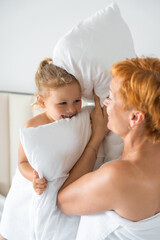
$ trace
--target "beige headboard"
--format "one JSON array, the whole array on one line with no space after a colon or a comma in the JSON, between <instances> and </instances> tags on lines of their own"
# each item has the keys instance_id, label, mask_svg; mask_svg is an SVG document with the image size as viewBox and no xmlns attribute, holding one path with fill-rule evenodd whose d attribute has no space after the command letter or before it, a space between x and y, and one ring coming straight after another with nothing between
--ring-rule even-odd
<instances>
[{"instance_id":1,"label":"beige headboard","mask_svg":"<svg viewBox=\"0 0 160 240\"><path fill-rule=\"evenodd\" d=\"M34 110L30 105L34 100L34 98L32 95L22 94L8 93L0 92L0 194L6 195L8 191L14 174L17 166L18 154L19 132L19 128L23 126L26 120L30 118L36 114Z\"/></svg>"},{"instance_id":2,"label":"beige headboard","mask_svg":"<svg viewBox=\"0 0 160 240\"><path fill-rule=\"evenodd\" d=\"M30 106L33 101L35 100L33 95L25 94L12 93L0 92L0 194L6 196L10 187L13 176L14 176L17 165L18 157L19 132L19 128L23 126L26 121L40 112L41 111ZM88 106L88 102L84 101L82 103L83 106L87 104Z\"/></svg>"}]
</instances>

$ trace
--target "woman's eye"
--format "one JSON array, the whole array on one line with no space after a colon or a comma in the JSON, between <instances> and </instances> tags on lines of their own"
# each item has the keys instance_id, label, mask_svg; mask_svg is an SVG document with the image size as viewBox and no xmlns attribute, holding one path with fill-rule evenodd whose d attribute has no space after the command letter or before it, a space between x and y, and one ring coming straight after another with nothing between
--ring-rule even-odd
<instances>
[{"instance_id":1,"label":"woman's eye","mask_svg":"<svg viewBox=\"0 0 160 240\"><path fill-rule=\"evenodd\" d=\"M111 100L111 99L109 95L105 98L108 99L110 102Z\"/></svg>"}]
</instances>

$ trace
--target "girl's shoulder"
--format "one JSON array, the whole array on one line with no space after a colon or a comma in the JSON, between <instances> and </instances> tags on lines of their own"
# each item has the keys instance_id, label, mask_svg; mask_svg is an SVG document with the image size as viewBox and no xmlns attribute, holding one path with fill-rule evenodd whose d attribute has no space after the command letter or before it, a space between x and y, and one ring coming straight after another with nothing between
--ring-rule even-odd
<instances>
[{"instance_id":1,"label":"girl's shoulder","mask_svg":"<svg viewBox=\"0 0 160 240\"><path fill-rule=\"evenodd\" d=\"M42 126L40 125L48 124L48 123L45 112L40 114L39 114L30 119L24 124L24 128L35 127Z\"/></svg>"}]
</instances>

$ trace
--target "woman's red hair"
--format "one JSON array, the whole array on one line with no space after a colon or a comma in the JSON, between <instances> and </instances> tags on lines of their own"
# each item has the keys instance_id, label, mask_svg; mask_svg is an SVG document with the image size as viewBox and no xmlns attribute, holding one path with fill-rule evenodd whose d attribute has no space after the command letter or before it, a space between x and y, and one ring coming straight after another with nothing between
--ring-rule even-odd
<instances>
[{"instance_id":1,"label":"woman's red hair","mask_svg":"<svg viewBox=\"0 0 160 240\"><path fill-rule=\"evenodd\" d=\"M154 144L155 143L160 141L160 60L156 58L139 58L138 57L131 59L126 59L125 61L121 61L114 64L111 69L111 74L113 78L118 78L121 82L121 86L119 92L120 97L124 106L124 109L129 109L133 108L142 111L145 115L145 127L148 138L152 139Z\"/></svg>"}]
</instances>

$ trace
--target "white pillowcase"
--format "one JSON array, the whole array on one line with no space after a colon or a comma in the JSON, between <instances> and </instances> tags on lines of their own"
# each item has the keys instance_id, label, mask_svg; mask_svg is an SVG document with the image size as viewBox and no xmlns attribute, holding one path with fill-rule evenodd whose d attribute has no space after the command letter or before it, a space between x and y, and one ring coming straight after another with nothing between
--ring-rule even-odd
<instances>
[{"instance_id":1,"label":"white pillowcase","mask_svg":"<svg viewBox=\"0 0 160 240\"><path fill-rule=\"evenodd\" d=\"M120 159L120 158L122 154L124 145L123 141L121 137L115 134L111 131L105 136L105 137L103 141L103 146L105 158L104 156L104 163L107 162L116 160Z\"/></svg>"},{"instance_id":2,"label":"white pillowcase","mask_svg":"<svg viewBox=\"0 0 160 240\"><path fill-rule=\"evenodd\" d=\"M34 169L38 172L40 177L45 177L48 181L47 188L41 196L34 194L31 211L31 217L32 221L30 230L31 234L31 239L60 239L58 240L67 239L74 240L75 238L79 222L79 217L73 216L68 216L64 214L58 209L56 204L57 194L58 191L68 176L71 169L81 155L89 139L91 134L90 113L88 109L84 107L78 115L69 119L65 119L53 122L53 123L36 127L24 128L20 129L20 137L22 145L29 162Z\"/></svg>"},{"instance_id":3,"label":"white pillowcase","mask_svg":"<svg viewBox=\"0 0 160 240\"><path fill-rule=\"evenodd\" d=\"M66 34L60 39L54 49L53 56L53 60L54 64L59 66L65 69L76 77L79 81L81 85L82 89L82 93L84 97L88 99L92 99L93 95L92 91L94 87L96 93L101 99L101 104L105 98L108 94L108 87L111 79L110 72L110 68L112 64L120 60L124 60L126 57L130 58L135 56L134 46L131 34L129 29L127 25L121 16L120 11L118 7L114 2L112 4L101 10L96 13L87 19L82 21L74 27Z\"/></svg>"},{"instance_id":4,"label":"white pillowcase","mask_svg":"<svg viewBox=\"0 0 160 240\"><path fill-rule=\"evenodd\" d=\"M63 119L49 124L43 125L37 127L23 128L20 129L20 136L22 145L29 162L34 169L39 173L40 178L45 177L49 181L62 177L67 177L70 170L82 153L90 137L91 132L90 115L88 108L83 108L79 114L74 117L70 119ZM55 172L52 170L55 169Z\"/></svg>"}]
</instances>

